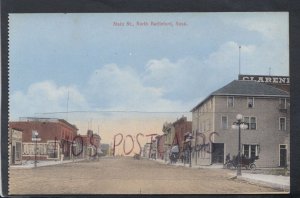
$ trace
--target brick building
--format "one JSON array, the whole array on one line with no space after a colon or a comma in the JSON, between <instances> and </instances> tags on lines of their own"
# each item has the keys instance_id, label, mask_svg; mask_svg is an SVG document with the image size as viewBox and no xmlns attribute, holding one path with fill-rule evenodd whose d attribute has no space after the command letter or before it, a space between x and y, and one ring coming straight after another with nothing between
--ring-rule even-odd
<instances>
[{"instance_id":1,"label":"brick building","mask_svg":"<svg viewBox=\"0 0 300 198\"><path fill-rule=\"evenodd\" d=\"M164 135L164 146L162 146L164 149L164 159L169 162L169 155L172 147L174 146L178 146L180 154L179 153L180 157L183 157L184 153L184 147L185 149L184 142L184 137L186 133L191 132L192 132L192 123L191 121L187 121L187 117L182 116L181 118L172 123L164 123L162 131L163 131Z\"/></svg>"},{"instance_id":2,"label":"brick building","mask_svg":"<svg viewBox=\"0 0 300 198\"><path fill-rule=\"evenodd\" d=\"M89 158L98 157L101 152L101 139L100 135L96 134L91 130L88 130L86 135L83 135L81 136L83 140L83 151L81 155L79 155L83 157L84 158Z\"/></svg>"},{"instance_id":3,"label":"brick building","mask_svg":"<svg viewBox=\"0 0 300 198\"><path fill-rule=\"evenodd\" d=\"M193 131L198 133L194 134L197 149L194 149L193 156L193 163L199 165L209 165L215 163L225 163L225 155L237 155L238 151L238 129L232 129L231 125L236 121L236 114L242 114L244 122L248 123L248 129L241 130L241 148L242 155L249 157L260 156L256 163L257 167L269 167L288 166L290 161L289 148L290 128L289 123L290 117L289 96L289 92L283 90L265 83L245 78L244 80L235 80L223 87L215 91L197 105L192 109Z\"/></svg>"},{"instance_id":4,"label":"brick building","mask_svg":"<svg viewBox=\"0 0 300 198\"><path fill-rule=\"evenodd\" d=\"M165 139L165 135L158 135L157 137L156 135L157 149L157 157L155 158L159 159L164 160L164 155Z\"/></svg>"},{"instance_id":5,"label":"brick building","mask_svg":"<svg viewBox=\"0 0 300 198\"><path fill-rule=\"evenodd\" d=\"M46 118L21 118L20 121L15 121L9 122L9 127L18 130L23 131L22 157L23 160L34 160L35 154L38 160L56 160L61 159L62 155L66 159L72 159L72 140L77 134L78 129L73 125L66 121L62 119ZM38 133L36 138L34 132Z\"/></svg>"},{"instance_id":6,"label":"brick building","mask_svg":"<svg viewBox=\"0 0 300 198\"><path fill-rule=\"evenodd\" d=\"M184 138L186 134L192 132L192 123L191 121L187 121L187 117L183 117L185 116L181 117L181 118L174 122L173 123L175 133L174 138L172 144L173 145L178 145L179 147L180 156L181 158L184 154L185 147L184 144L185 138Z\"/></svg>"}]
</instances>

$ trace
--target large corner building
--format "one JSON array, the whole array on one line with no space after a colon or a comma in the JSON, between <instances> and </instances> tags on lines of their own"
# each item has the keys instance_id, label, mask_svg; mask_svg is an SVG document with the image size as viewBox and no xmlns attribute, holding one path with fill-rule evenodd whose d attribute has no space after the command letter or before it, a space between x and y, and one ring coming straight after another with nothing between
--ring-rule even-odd
<instances>
[{"instance_id":1,"label":"large corner building","mask_svg":"<svg viewBox=\"0 0 300 198\"><path fill-rule=\"evenodd\" d=\"M197 133L194 134L195 140L195 145L198 145L196 150L192 154L192 160L193 164L202 165L210 165L216 163L224 164L227 155L233 156L238 154L238 130L231 127L236 120L236 114L242 114L244 122L248 123L248 129L241 130L241 154L247 157L260 156L256 163L256 167L282 167L289 166L290 156L289 152L290 124L290 111L289 92L267 84L253 80L234 80L225 86L215 91L192 109L192 130Z\"/></svg>"}]
</instances>

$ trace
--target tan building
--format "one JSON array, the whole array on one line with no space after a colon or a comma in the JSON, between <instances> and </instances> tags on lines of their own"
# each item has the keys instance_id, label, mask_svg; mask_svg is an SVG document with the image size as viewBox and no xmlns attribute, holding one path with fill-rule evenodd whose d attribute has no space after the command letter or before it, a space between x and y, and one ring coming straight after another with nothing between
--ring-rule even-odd
<instances>
[{"instance_id":1,"label":"tan building","mask_svg":"<svg viewBox=\"0 0 300 198\"><path fill-rule=\"evenodd\" d=\"M170 123L166 122L167 123L164 123L162 131L163 131L165 137L164 150L164 157L165 161L169 161L169 156L172 144L173 144L173 142L175 135L175 128L173 124L174 123Z\"/></svg>"},{"instance_id":2,"label":"tan building","mask_svg":"<svg viewBox=\"0 0 300 198\"><path fill-rule=\"evenodd\" d=\"M10 152L9 159L9 164L11 165L18 164L22 164L22 140L23 132L19 130L11 128L9 128L9 154Z\"/></svg>"},{"instance_id":3,"label":"tan building","mask_svg":"<svg viewBox=\"0 0 300 198\"><path fill-rule=\"evenodd\" d=\"M289 93L285 91L269 85L255 81L239 80L235 80L218 90L214 92L192 109L192 127L194 132L199 131L195 133L194 150L192 157L193 164L202 165L208 165L216 163L225 164L225 156L229 154L231 157L238 154L238 130L231 127L236 120L236 114L243 114L243 121L247 123L249 128L241 131L241 153L247 157L260 156L256 163L256 167L268 167L289 166L290 156L289 152L290 148L289 140L290 134L290 120Z\"/></svg>"},{"instance_id":4,"label":"tan building","mask_svg":"<svg viewBox=\"0 0 300 198\"><path fill-rule=\"evenodd\" d=\"M150 146L151 144L150 143L146 143L143 148L142 155L144 158L150 158Z\"/></svg>"}]
</instances>

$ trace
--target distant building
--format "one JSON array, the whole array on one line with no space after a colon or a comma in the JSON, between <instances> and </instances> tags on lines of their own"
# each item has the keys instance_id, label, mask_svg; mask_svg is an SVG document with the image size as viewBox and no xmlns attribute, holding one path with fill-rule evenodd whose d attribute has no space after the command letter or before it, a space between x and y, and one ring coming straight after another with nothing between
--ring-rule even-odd
<instances>
[{"instance_id":1,"label":"distant building","mask_svg":"<svg viewBox=\"0 0 300 198\"><path fill-rule=\"evenodd\" d=\"M150 152L149 150L150 154L150 158L155 159L157 158L157 139L153 139L151 142L150 147Z\"/></svg>"},{"instance_id":2,"label":"distant building","mask_svg":"<svg viewBox=\"0 0 300 198\"><path fill-rule=\"evenodd\" d=\"M157 149L157 159L165 160L164 159L165 156L164 155L165 139L165 135L158 135L157 137L156 135Z\"/></svg>"},{"instance_id":3,"label":"distant building","mask_svg":"<svg viewBox=\"0 0 300 198\"><path fill-rule=\"evenodd\" d=\"M9 164L15 165L16 164L22 164L22 138L23 132L19 130L11 128L9 128Z\"/></svg>"},{"instance_id":4,"label":"distant building","mask_svg":"<svg viewBox=\"0 0 300 198\"><path fill-rule=\"evenodd\" d=\"M174 122L173 121L173 125L175 130L175 135L173 140L172 145L177 145L179 146L179 150L180 154L179 153L180 158L183 158L186 152L186 147L184 144L185 139L184 137L187 133L191 133L192 131L192 123L191 121L187 121L187 117L182 116L181 118Z\"/></svg>"},{"instance_id":5,"label":"distant building","mask_svg":"<svg viewBox=\"0 0 300 198\"><path fill-rule=\"evenodd\" d=\"M100 148L101 148L102 153L99 155L104 156L110 156L111 146L108 144L101 144Z\"/></svg>"},{"instance_id":6,"label":"distant building","mask_svg":"<svg viewBox=\"0 0 300 198\"><path fill-rule=\"evenodd\" d=\"M34 160L36 154L37 160L59 160L63 156L64 159L72 159L72 139L76 136L78 131L77 127L62 119L48 118L21 118L20 121L9 122L9 127L13 129L18 130L23 132L22 159L25 160ZM39 133L35 138L35 132Z\"/></svg>"},{"instance_id":7,"label":"distant building","mask_svg":"<svg viewBox=\"0 0 300 198\"><path fill-rule=\"evenodd\" d=\"M267 84L249 78L248 80L235 80L223 87L215 91L197 105L192 110L192 121L196 147L194 150L192 158L194 164L201 165L208 165L216 163L225 163L225 156L229 154L232 156L238 154L238 130L230 128L236 120L236 114L243 114L243 122L246 122L249 128L241 131L241 141L242 155L249 157L260 156L256 163L257 167L268 167L289 166L290 156L289 152L290 144L290 111L289 92L283 90ZM279 80L275 78L275 83Z\"/></svg>"},{"instance_id":8,"label":"distant building","mask_svg":"<svg viewBox=\"0 0 300 198\"><path fill-rule=\"evenodd\" d=\"M86 135L82 135L81 137L83 138L83 146L84 144L83 151L83 157L85 158L96 157L101 154L101 137L97 134L95 134L92 130L88 130Z\"/></svg>"},{"instance_id":9,"label":"distant building","mask_svg":"<svg viewBox=\"0 0 300 198\"><path fill-rule=\"evenodd\" d=\"M151 144L150 143L146 143L143 148L142 155L144 158L150 158L150 146Z\"/></svg>"},{"instance_id":10,"label":"distant building","mask_svg":"<svg viewBox=\"0 0 300 198\"><path fill-rule=\"evenodd\" d=\"M181 159L185 153L184 148L185 150L184 141L184 136L187 132L191 132L192 130L192 123L191 121L187 121L187 117L182 116L181 118L176 120L175 122L171 123L166 122L163 126L162 132L163 131L165 137L164 138L165 142L164 143L164 159L169 162L169 157L171 150L172 146L178 146L179 150L179 155Z\"/></svg>"},{"instance_id":11,"label":"distant building","mask_svg":"<svg viewBox=\"0 0 300 198\"><path fill-rule=\"evenodd\" d=\"M167 123L164 123L162 131L163 131L165 137L164 150L164 157L165 161L169 161L169 157L171 149L172 144L175 136L175 129L172 123L171 123L165 122Z\"/></svg>"}]
</instances>

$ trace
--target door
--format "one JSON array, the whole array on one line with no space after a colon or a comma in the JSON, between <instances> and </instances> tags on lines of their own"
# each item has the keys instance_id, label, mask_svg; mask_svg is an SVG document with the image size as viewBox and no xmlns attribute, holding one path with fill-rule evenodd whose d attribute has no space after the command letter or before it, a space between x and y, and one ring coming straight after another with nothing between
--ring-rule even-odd
<instances>
[{"instance_id":1,"label":"door","mask_svg":"<svg viewBox=\"0 0 300 198\"><path fill-rule=\"evenodd\" d=\"M222 163L223 165L224 161L224 143L212 143L212 163Z\"/></svg>"},{"instance_id":2,"label":"door","mask_svg":"<svg viewBox=\"0 0 300 198\"><path fill-rule=\"evenodd\" d=\"M280 163L280 167L285 167L287 164L287 150L286 145L280 145L280 161L279 159Z\"/></svg>"},{"instance_id":3,"label":"door","mask_svg":"<svg viewBox=\"0 0 300 198\"><path fill-rule=\"evenodd\" d=\"M15 155L16 149L15 151L15 146L13 146L12 149L12 164L15 164Z\"/></svg>"}]
</instances>

